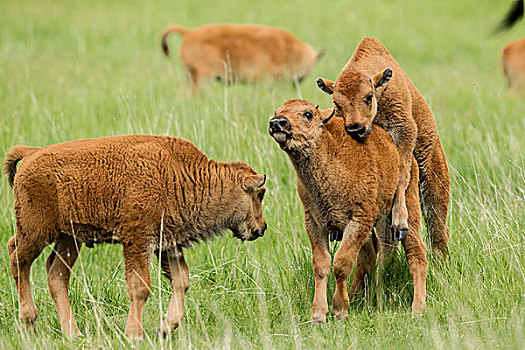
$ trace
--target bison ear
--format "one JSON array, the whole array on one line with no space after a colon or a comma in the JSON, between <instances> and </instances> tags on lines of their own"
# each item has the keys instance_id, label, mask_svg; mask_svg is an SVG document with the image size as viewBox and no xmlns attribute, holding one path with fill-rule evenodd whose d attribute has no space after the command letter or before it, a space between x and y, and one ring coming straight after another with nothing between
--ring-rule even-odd
<instances>
[{"instance_id":1,"label":"bison ear","mask_svg":"<svg viewBox=\"0 0 525 350\"><path fill-rule=\"evenodd\" d=\"M383 72L379 72L372 78L372 82L376 90L380 90L388 83L392 76L392 69L388 68Z\"/></svg>"},{"instance_id":2,"label":"bison ear","mask_svg":"<svg viewBox=\"0 0 525 350\"><path fill-rule=\"evenodd\" d=\"M258 175L251 175L246 178L243 185L243 189L246 191L254 191L262 187L265 183L266 179L266 175L262 175L256 174Z\"/></svg>"},{"instance_id":3,"label":"bison ear","mask_svg":"<svg viewBox=\"0 0 525 350\"><path fill-rule=\"evenodd\" d=\"M317 84L320 89L327 94L333 94L333 90L335 87L335 83L331 81L326 79L318 78L317 80Z\"/></svg>"},{"instance_id":4,"label":"bison ear","mask_svg":"<svg viewBox=\"0 0 525 350\"><path fill-rule=\"evenodd\" d=\"M328 117L322 120L322 123L325 124L329 122L335 114L335 108L334 108L331 113Z\"/></svg>"}]
</instances>

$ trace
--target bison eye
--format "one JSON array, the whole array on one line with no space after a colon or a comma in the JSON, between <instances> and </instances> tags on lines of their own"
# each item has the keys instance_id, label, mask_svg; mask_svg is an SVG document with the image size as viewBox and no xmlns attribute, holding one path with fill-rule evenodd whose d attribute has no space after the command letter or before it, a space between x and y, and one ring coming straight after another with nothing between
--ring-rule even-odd
<instances>
[{"instance_id":1,"label":"bison eye","mask_svg":"<svg viewBox=\"0 0 525 350\"><path fill-rule=\"evenodd\" d=\"M303 114L303 118L304 117L309 120L311 120L313 116L311 112L306 112Z\"/></svg>"},{"instance_id":2,"label":"bison eye","mask_svg":"<svg viewBox=\"0 0 525 350\"><path fill-rule=\"evenodd\" d=\"M264 196L264 192L262 192L258 194L258 197L261 202L263 201Z\"/></svg>"},{"instance_id":3,"label":"bison eye","mask_svg":"<svg viewBox=\"0 0 525 350\"><path fill-rule=\"evenodd\" d=\"M372 94L368 94L365 98L365 103L369 105L370 104L372 103L372 96L373 98Z\"/></svg>"}]
</instances>

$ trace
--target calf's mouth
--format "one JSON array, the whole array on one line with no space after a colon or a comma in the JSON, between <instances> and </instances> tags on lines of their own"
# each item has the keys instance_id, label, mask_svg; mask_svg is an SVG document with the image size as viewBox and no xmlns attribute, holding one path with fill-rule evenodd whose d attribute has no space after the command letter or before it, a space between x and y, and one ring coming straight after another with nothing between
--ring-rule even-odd
<instances>
[{"instance_id":1,"label":"calf's mouth","mask_svg":"<svg viewBox=\"0 0 525 350\"><path fill-rule=\"evenodd\" d=\"M359 142L364 142L365 140L371 132L372 128L359 123L355 123L357 124L353 124L345 126L345 131L355 140Z\"/></svg>"},{"instance_id":2,"label":"calf's mouth","mask_svg":"<svg viewBox=\"0 0 525 350\"><path fill-rule=\"evenodd\" d=\"M241 241L245 241L246 239L240 232L239 230L234 228L230 228L231 232L232 230L233 236L234 237L241 240Z\"/></svg>"},{"instance_id":3,"label":"calf's mouth","mask_svg":"<svg viewBox=\"0 0 525 350\"><path fill-rule=\"evenodd\" d=\"M290 131L291 127L289 121L285 117L281 116L275 116L270 120L269 125L269 134L281 145L285 143L288 139L292 137L293 133Z\"/></svg>"}]
</instances>

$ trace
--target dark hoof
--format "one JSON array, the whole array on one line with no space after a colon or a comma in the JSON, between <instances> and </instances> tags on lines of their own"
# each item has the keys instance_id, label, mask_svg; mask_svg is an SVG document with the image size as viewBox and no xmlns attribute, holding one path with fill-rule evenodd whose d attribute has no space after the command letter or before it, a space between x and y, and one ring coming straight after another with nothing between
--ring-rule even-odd
<instances>
[{"instance_id":1,"label":"dark hoof","mask_svg":"<svg viewBox=\"0 0 525 350\"><path fill-rule=\"evenodd\" d=\"M405 239L408 232L408 230L407 229L401 230L392 229L392 240L394 241L399 240L401 241Z\"/></svg>"},{"instance_id":2,"label":"dark hoof","mask_svg":"<svg viewBox=\"0 0 525 350\"><path fill-rule=\"evenodd\" d=\"M334 232L330 233L330 242L337 241L342 241L343 235L343 233L342 232L336 233L332 233Z\"/></svg>"},{"instance_id":3,"label":"dark hoof","mask_svg":"<svg viewBox=\"0 0 525 350\"><path fill-rule=\"evenodd\" d=\"M319 327L319 326L324 324L324 322L312 320L313 321L308 322L310 323L310 328Z\"/></svg>"}]
</instances>

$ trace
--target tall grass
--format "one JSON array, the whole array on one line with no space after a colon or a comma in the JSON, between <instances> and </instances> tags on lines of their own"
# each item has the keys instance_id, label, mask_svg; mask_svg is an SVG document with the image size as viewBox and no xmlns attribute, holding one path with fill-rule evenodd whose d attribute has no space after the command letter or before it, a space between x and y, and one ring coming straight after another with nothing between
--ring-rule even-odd
<instances>
[{"instance_id":1,"label":"tall grass","mask_svg":"<svg viewBox=\"0 0 525 350\"><path fill-rule=\"evenodd\" d=\"M145 340L136 347L193 348L438 348L523 348L525 341L525 268L524 159L525 105L522 97L508 97L500 72L499 53L504 44L523 34L524 23L505 35L490 38L491 27L507 9L508 2L451 1L429 2L411 0L359 2L283 1L225 1L218 3L191 1L11 1L3 1L0 22L0 151L3 155L14 144L45 145L74 139L137 133L175 135L191 141L211 157L220 160L243 160L268 177L268 192L263 208L270 228L263 239L243 245L229 234L186 251L191 279L183 324L170 338L162 341L154 335L172 291L167 280L159 277L158 263L151 264L153 291L145 309ZM358 42L370 34L381 39L422 92L433 109L450 167L452 188L449 223L451 229L450 258L429 264L427 311L423 317L411 319L412 282L402 252L387 269L381 292L368 289L368 294L351 304L349 320L311 328L308 323L314 286L309 245L303 226L302 206L295 191L295 173L288 159L267 133L268 118L286 100L300 96L328 108L331 99L316 88L315 77L336 78ZM162 57L159 35L166 26L175 23L190 27L216 22L259 23L283 27L327 54L302 85L266 82L253 85L224 85L213 82L196 98L180 97L176 93L186 83L179 59ZM107 245L81 251L70 285L72 306L83 335L73 339L64 338L48 288L44 264L51 248L47 248L32 268L33 297L40 313L35 334L24 332L17 318L18 303L6 248L0 250L0 348L129 348L123 335L129 303L123 276L123 260L120 247ZM14 232L12 192L4 176L0 182L0 240L3 246ZM175 53L181 38L169 38ZM333 277L329 284L329 296L334 292Z\"/></svg>"}]
</instances>

